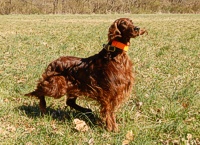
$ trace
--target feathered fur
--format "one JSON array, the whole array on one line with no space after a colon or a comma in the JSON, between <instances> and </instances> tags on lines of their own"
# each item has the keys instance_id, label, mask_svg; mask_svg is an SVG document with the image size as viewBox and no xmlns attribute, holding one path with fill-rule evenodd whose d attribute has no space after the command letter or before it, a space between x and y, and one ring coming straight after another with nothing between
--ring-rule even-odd
<instances>
[{"instance_id":1,"label":"feathered fur","mask_svg":"<svg viewBox=\"0 0 200 145\"><path fill-rule=\"evenodd\" d=\"M113 52L107 51L106 49L102 49L99 53L93 56L86 58L81 58L69 56L65 56L61 57L54 61L49 64L37 86L36 90L30 93L26 94L26 96L36 96L40 101L39 105L42 112L45 113L46 111L46 107L45 96L53 97L57 99L67 94L67 105L79 111L84 112L91 112L91 110L80 106L76 104L76 99L80 96L86 96L93 99L97 100L101 107L100 111L102 120L106 123L106 126L109 131L117 131L117 126L116 122L115 113L124 100L126 100L130 95L134 81L134 77L132 71L132 63L127 54L124 50L117 49ZM130 38L135 38L133 37L139 36L140 31L134 29L135 27L130 19L126 18L120 18L113 23L109 29L108 38L108 46L115 40L125 44L130 44Z\"/></svg>"}]
</instances>

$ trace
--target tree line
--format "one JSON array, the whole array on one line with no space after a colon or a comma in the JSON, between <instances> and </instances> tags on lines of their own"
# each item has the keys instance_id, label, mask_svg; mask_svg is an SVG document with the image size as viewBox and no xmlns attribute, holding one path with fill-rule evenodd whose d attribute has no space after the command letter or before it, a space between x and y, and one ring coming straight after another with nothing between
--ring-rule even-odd
<instances>
[{"instance_id":1,"label":"tree line","mask_svg":"<svg viewBox=\"0 0 200 145\"><path fill-rule=\"evenodd\" d=\"M68 14L66 13L73 14L89 14L93 13L97 14L120 13L136 13L134 14L142 13L200 13L200 1L198 0L98 0L44 0L0 0L0 14L4 15L7 14Z\"/></svg>"}]
</instances>

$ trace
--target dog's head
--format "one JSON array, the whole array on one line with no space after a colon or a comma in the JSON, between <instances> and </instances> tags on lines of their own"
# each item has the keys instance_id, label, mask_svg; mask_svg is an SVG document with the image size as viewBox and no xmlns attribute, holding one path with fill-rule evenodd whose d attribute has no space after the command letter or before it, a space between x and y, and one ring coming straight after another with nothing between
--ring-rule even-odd
<instances>
[{"instance_id":1,"label":"dog's head","mask_svg":"<svg viewBox=\"0 0 200 145\"><path fill-rule=\"evenodd\" d=\"M147 31L145 30L140 30L140 28L134 25L132 21L128 18L122 18L115 20L113 24L110 26L108 34L108 41L111 42L114 40L116 40L121 41L119 40L126 42L126 43L130 41L130 38L134 38L145 33L146 32L147 34Z\"/></svg>"}]
</instances>

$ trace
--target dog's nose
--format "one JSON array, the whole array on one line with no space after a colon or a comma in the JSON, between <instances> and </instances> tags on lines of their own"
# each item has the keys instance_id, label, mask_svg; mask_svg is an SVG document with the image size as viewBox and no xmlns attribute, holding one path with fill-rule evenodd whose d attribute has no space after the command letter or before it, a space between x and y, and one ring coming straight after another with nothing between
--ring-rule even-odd
<instances>
[{"instance_id":1,"label":"dog's nose","mask_svg":"<svg viewBox=\"0 0 200 145\"><path fill-rule=\"evenodd\" d=\"M135 26L134 29L134 31L139 31L141 29L139 27Z\"/></svg>"}]
</instances>

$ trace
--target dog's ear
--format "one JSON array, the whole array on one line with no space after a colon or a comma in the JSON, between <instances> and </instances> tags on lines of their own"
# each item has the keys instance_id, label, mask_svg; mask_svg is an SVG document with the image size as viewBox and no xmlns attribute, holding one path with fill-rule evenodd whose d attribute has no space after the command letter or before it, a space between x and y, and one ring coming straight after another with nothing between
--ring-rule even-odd
<instances>
[{"instance_id":1,"label":"dog's ear","mask_svg":"<svg viewBox=\"0 0 200 145\"><path fill-rule=\"evenodd\" d=\"M114 39L118 37L122 37L120 30L119 31L117 24L118 26L118 21L116 21L110 26L108 34L108 42L110 42L114 40Z\"/></svg>"}]
</instances>

